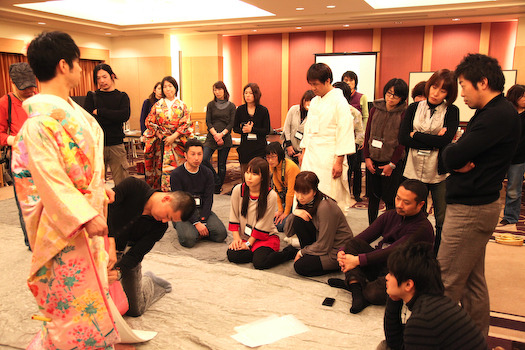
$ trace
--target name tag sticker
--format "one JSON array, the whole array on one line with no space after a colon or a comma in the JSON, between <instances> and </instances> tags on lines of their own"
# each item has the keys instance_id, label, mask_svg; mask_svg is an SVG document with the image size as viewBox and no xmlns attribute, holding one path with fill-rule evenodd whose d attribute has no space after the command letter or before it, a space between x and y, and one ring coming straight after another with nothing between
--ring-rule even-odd
<instances>
[{"instance_id":1,"label":"name tag sticker","mask_svg":"<svg viewBox=\"0 0 525 350\"><path fill-rule=\"evenodd\" d=\"M303 136L303 133L302 133L298 131L295 133L295 138L299 140L302 140Z\"/></svg>"},{"instance_id":2,"label":"name tag sticker","mask_svg":"<svg viewBox=\"0 0 525 350\"><path fill-rule=\"evenodd\" d=\"M378 148L382 148L383 142L379 140L374 139L373 141L372 139L372 144L371 142L372 147Z\"/></svg>"},{"instance_id":3,"label":"name tag sticker","mask_svg":"<svg viewBox=\"0 0 525 350\"><path fill-rule=\"evenodd\" d=\"M418 150L418 155L427 156L431 154L431 150Z\"/></svg>"},{"instance_id":4,"label":"name tag sticker","mask_svg":"<svg viewBox=\"0 0 525 350\"><path fill-rule=\"evenodd\" d=\"M198 197L194 197L194 201L195 199L196 206L200 206L201 204L201 199Z\"/></svg>"},{"instance_id":5,"label":"name tag sticker","mask_svg":"<svg viewBox=\"0 0 525 350\"><path fill-rule=\"evenodd\" d=\"M257 135L252 133L249 133L247 136L247 140L257 140Z\"/></svg>"},{"instance_id":6,"label":"name tag sticker","mask_svg":"<svg viewBox=\"0 0 525 350\"><path fill-rule=\"evenodd\" d=\"M245 228L245 233L247 236L251 236L252 232L252 227L248 225L246 225Z\"/></svg>"}]
</instances>

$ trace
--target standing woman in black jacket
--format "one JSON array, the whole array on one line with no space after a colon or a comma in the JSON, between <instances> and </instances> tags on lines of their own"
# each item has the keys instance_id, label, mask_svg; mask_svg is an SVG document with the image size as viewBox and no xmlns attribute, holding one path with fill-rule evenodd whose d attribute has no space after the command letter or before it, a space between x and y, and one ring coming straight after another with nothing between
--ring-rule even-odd
<instances>
[{"instance_id":1,"label":"standing woman in black jacket","mask_svg":"<svg viewBox=\"0 0 525 350\"><path fill-rule=\"evenodd\" d=\"M243 89L243 96L245 103L236 109L233 131L241 134L241 143L237 150L241 167L241 174L244 174L247 169L247 166L250 160L256 157L265 157L266 141L266 136L271 132L270 119L268 109L264 106L260 104L261 93L259 87L256 83L249 83Z\"/></svg>"},{"instance_id":2,"label":"standing woman in black jacket","mask_svg":"<svg viewBox=\"0 0 525 350\"><path fill-rule=\"evenodd\" d=\"M420 180L426 185L432 197L436 223L435 228L436 235L434 245L434 250L437 255L441 239L441 233L445 216L446 206L446 179L447 175L441 157L441 152L444 147L452 142L459 125L459 108L453 104L457 96L457 81L454 76L454 72L447 69L442 69L435 72L425 84L425 93L426 99L421 101L412 103L407 110L399 134L400 143L408 149L407 158L404 174L406 178Z\"/></svg>"}]
</instances>

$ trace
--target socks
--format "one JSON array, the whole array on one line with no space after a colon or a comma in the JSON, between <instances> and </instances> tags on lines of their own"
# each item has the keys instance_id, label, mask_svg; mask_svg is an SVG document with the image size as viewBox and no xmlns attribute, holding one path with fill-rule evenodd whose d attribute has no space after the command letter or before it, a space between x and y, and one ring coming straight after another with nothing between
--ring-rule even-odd
<instances>
[{"instance_id":1,"label":"socks","mask_svg":"<svg viewBox=\"0 0 525 350\"><path fill-rule=\"evenodd\" d=\"M297 254L298 251L299 250L291 245L289 245L283 249L282 252L286 260L286 261L291 260L293 260Z\"/></svg>"},{"instance_id":2,"label":"socks","mask_svg":"<svg viewBox=\"0 0 525 350\"><path fill-rule=\"evenodd\" d=\"M331 287L344 289L350 291L349 287L343 279L335 278L329 278L328 281L328 283Z\"/></svg>"},{"instance_id":3,"label":"socks","mask_svg":"<svg viewBox=\"0 0 525 350\"><path fill-rule=\"evenodd\" d=\"M356 314L360 312L364 309L370 304L365 298L363 294L361 284L359 283L353 283L349 285L349 289L352 294L352 306L350 309L350 313Z\"/></svg>"},{"instance_id":4,"label":"socks","mask_svg":"<svg viewBox=\"0 0 525 350\"><path fill-rule=\"evenodd\" d=\"M150 277L153 282L158 285L162 287L166 290L166 293L170 293L172 290L172 288L171 283L157 276L150 271L148 271L143 275Z\"/></svg>"}]
</instances>

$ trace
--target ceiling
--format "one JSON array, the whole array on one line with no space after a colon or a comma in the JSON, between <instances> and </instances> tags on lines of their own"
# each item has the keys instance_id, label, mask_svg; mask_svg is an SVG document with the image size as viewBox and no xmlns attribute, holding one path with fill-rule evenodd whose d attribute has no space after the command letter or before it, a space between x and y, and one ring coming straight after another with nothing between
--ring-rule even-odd
<instances>
[{"instance_id":1,"label":"ceiling","mask_svg":"<svg viewBox=\"0 0 525 350\"><path fill-rule=\"evenodd\" d=\"M304 31L335 30L389 27L397 27L489 22L517 20L521 16L525 16L525 0L501 0L453 5L428 6L375 10L363 0L244 0L248 3L275 14L275 16L250 18L184 22L121 26L75 18L16 7L13 4L39 2L32 0L0 0L0 20L5 23L29 24L36 25L40 22L45 22L42 28L47 28L115 37L160 34L182 34L201 33L231 35L291 32ZM328 9L326 5L335 5L335 9ZM89 1L82 0L80 4L89 4ZM303 11L297 11L296 7L303 7ZM431 0L420 0L425 3L431 3Z\"/></svg>"}]
</instances>

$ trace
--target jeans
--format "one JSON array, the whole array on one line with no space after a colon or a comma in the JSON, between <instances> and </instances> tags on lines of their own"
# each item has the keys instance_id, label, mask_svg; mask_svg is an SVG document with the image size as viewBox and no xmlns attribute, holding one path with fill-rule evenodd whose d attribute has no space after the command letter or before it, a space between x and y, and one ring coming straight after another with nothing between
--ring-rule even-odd
<instances>
[{"instance_id":1,"label":"jeans","mask_svg":"<svg viewBox=\"0 0 525 350\"><path fill-rule=\"evenodd\" d=\"M221 149L217 149L218 157L218 171L216 172L211 163L211 158L215 150L209 147L204 147L203 164L212 170L214 176L215 188L220 189L224 182L226 171L226 164L228 156L231 147L224 147Z\"/></svg>"},{"instance_id":2,"label":"jeans","mask_svg":"<svg viewBox=\"0 0 525 350\"><path fill-rule=\"evenodd\" d=\"M277 227L278 232L284 232L284 228L286 223L286 221L289 217L291 215L289 215L285 217L281 222L282 223L276 224L276 229Z\"/></svg>"},{"instance_id":3,"label":"jeans","mask_svg":"<svg viewBox=\"0 0 525 350\"><path fill-rule=\"evenodd\" d=\"M511 164L508 170L507 175L508 181L507 185L505 203L504 214L503 219L506 219L509 223L513 224L517 222L519 218L521 206L521 202L522 188L525 170L525 163L521 163L519 164Z\"/></svg>"},{"instance_id":4,"label":"jeans","mask_svg":"<svg viewBox=\"0 0 525 350\"><path fill-rule=\"evenodd\" d=\"M195 227L191 222L187 221L182 221L178 222L174 222L174 226L177 231L179 242L182 246L188 248L192 248L197 242L200 237L199 233ZM208 239L214 242L222 242L226 239L227 235L227 231L224 225L215 213L211 212L211 213L207 220L206 225L208 229L209 233L209 237L202 237Z\"/></svg>"}]
</instances>

